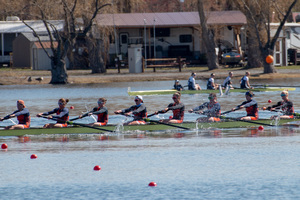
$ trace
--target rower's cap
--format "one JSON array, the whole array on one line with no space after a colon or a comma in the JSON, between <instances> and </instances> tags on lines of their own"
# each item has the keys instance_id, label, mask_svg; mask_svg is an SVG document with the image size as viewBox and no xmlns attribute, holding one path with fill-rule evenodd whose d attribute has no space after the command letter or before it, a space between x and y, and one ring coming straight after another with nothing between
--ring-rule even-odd
<instances>
[{"instance_id":1,"label":"rower's cap","mask_svg":"<svg viewBox=\"0 0 300 200\"><path fill-rule=\"evenodd\" d=\"M244 94L250 96L251 97L255 96L254 95L252 91L248 91Z\"/></svg>"},{"instance_id":2,"label":"rower's cap","mask_svg":"<svg viewBox=\"0 0 300 200\"><path fill-rule=\"evenodd\" d=\"M25 102L23 100L19 100L16 102L24 106L25 108Z\"/></svg>"},{"instance_id":3,"label":"rower's cap","mask_svg":"<svg viewBox=\"0 0 300 200\"><path fill-rule=\"evenodd\" d=\"M143 99L141 95L138 95L134 98L137 99L141 99L139 100L143 101Z\"/></svg>"}]
</instances>

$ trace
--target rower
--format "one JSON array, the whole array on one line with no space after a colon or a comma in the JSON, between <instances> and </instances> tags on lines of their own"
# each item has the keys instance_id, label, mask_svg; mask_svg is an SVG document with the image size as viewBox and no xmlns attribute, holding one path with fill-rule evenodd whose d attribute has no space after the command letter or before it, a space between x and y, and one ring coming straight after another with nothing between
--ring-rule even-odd
<instances>
[{"instance_id":1,"label":"rower","mask_svg":"<svg viewBox=\"0 0 300 200\"><path fill-rule=\"evenodd\" d=\"M233 76L233 72L229 72L229 73L228 77L224 80L222 87L224 89L228 88L227 87L231 89L234 89L232 85L232 81L231 80Z\"/></svg>"},{"instance_id":2,"label":"rower","mask_svg":"<svg viewBox=\"0 0 300 200\"><path fill-rule=\"evenodd\" d=\"M245 108L247 113L247 116L240 118L242 120L258 120L258 106L257 102L253 99L252 99L254 95L252 91L247 91L245 94L246 101L245 101L241 104L237 106L238 107L232 109L232 111L238 110L244 108Z\"/></svg>"},{"instance_id":3,"label":"rower","mask_svg":"<svg viewBox=\"0 0 300 200\"><path fill-rule=\"evenodd\" d=\"M27 109L23 100L18 100L17 103L17 110L12 113L8 115L3 118L0 118L0 122L1 121L15 117L17 117L18 122L19 122L18 124L5 127L6 130L11 129L26 129L30 127L31 118L30 115L29 110Z\"/></svg>"},{"instance_id":4,"label":"rower","mask_svg":"<svg viewBox=\"0 0 300 200\"><path fill-rule=\"evenodd\" d=\"M58 105L59 107L54 109L51 111L37 114L37 117L49 116L46 118L57 120L57 123L49 123L44 125L43 128L58 128L67 127L67 122L69 119L69 111L67 107L66 109L66 105L69 101L69 99L67 99L61 98L60 100L59 98ZM52 114L56 113L55 114L57 115L50 115Z\"/></svg>"},{"instance_id":5,"label":"rower","mask_svg":"<svg viewBox=\"0 0 300 200\"><path fill-rule=\"evenodd\" d=\"M210 90L214 90L218 89L219 86L217 86L219 85L214 83L215 74L213 72L207 82L207 89Z\"/></svg>"},{"instance_id":6,"label":"rower","mask_svg":"<svg viewBox=\"0 0 300 200\"><path fill-rule=\"evenodd\" d=\"M264 107L261 109L265 110L274 111L280 112L280 110L282 111L283 115L280 116L280 119L293 119L294 117L294 109L292 101L290 101L288 97L289 95L288 91L287 90L283 90L280 95L282 99L282 101L280 101L276 104L268 107ZM275 115L270 117L272 118L270 119L274 119L278 117L278 115Z\"/></svg>"},{"instance_id":7,"label":"rower","mask_svg":"<svg viewBox=\"0 0 300 200\"><path fill-rule=\"evenodd\" d=\"M97 115L97 122L91 123L87 125L92 126L103 126L107 125L108 119L108 110L106 106L105 105L107 101L107 99L105 98L99 98L97 102L98 106L93 108L93 110L89 111L90 112L83 114L85 115L80 115L79 118L83 118L84 117L93 115Z\"/></svg>"},{"instance_id":8,"label":"rower","mask_svg":"<svg viewBox=\"0 0 300 200\"><path fill-rule=\"evenodd\" d=\"M142 96L138 95L137 95L134 100L136 105L134 105L128 108L122 110L118 110L113 113L118 114L122 114L126 116L131 116L133 113L133 121L128 122L123 125L134 125L145 124L147 123L143 120L146 118L147 118L147 110L145 104L144 105Z\"/></svg>"},{"instance_id":9,"label":"rower","mask_svg":"<svg viewBox=\"0 0 300 200\"><path fill-rule=\"evenodd\" d=\"M182 123L184 118L184 111L185 107L183 103L180 101L181 95L181 93L179 92L175 92L177 93L174 93L172 98L174 102L175 103L170 103L166 108L160 111L156 111L155 114L161 113L165 113L172 109L173 113L173 117L169 116L172 118L168 119L160 120L160 122L167 123Z\"/></svg>"},{"instance_id":10,"label":"rower","mask_svg":"<svg viewBox=\"0 0 300 200\"><path fill-rule=\"evenodd\" d=\"M207 115L207 117L201 117L196 120L199 122L216 122L220 121L221 107L219 103L217 101L217 97L215 93L210 93L208 98L210 102L206 102L201 105L187 111L191 113L196 111L201 111L197 113L205 115ZM207 110L203 111L200 110L206 109L204 108L207 108Z\"/></svg>"},{"instance_id":11,"label":"rower","mask_svg":"<svg viewBox=\"0 0 300 200\"><path fill-rule=\"evenodd\" d=\"M201 90L201 87L196 82L195 83L196 73L192 72L192 73L189 79L188 80L188 90Z\"/></svg>"},{"instance_id":12,"label":"rower","mask_svg":"<svg viewBox=\"0 0 300 200\"><path fill-rule=\"evenodd\" d=\"M245 71L245 75L241 78L240 83L240 88L243 89L252 89L254 88L250 86L249 78L250 74L251 73L247 71L246 73Z\"/></svg>"}]
</instances>

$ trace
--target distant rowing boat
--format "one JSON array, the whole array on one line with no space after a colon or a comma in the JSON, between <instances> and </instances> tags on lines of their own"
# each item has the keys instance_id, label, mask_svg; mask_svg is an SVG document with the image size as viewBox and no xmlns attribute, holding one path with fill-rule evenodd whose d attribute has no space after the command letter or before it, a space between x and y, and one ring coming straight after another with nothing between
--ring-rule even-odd
<instances>
[{"instance_id":1,"label":"distant rowing boat","mask_svg":"<svg viewBox=\"0 0 300 200\"><path fill-rule=\"evenodd\" d=\"M83 127L68 127L64 128L56 128L48 129L38 128L34 128L18 130L0 130L0 136L22 136L26 135L59 134L89 134L93 133L96 134L101 133L105 133L105 131L97 130L91 128ZM227 120L227 121L211 123L205 123L185 122L181 124L176 124L177 126L181 126L185 128L188 128L192 130L199 129L218 128L222 129L231 128L256 127L260 126L260 124L255 124L247 122L241 121L234 121ZM181 128L171 127L167 125L159 124L155 124L151 123L153 124L141 125L123 126L119 127L115 125L110 125L101 127L101 128L112 131L120 132L125 133L123 132L138 131L136 130L143 131L159 131L179 129ZM282 119L275 125L282 125L291 122L300 122L300 119ZM255 122L267 124L275 124L275 120L263 119L262 120L252 121Z\"/></svg>"},{"instance_id":2,"label":"distant rowing boat","mask_svg":"<svg viewBox=\"0 0 300 200\"><path fill-rule=\"evenodd\" d=\"M130 96L143 95L162 95L173 94L178 90L169 89L171 90L154 90L136 91L131 91L129 87L128 92L128 93ZM278 91L287 90L292 91L296 90L296 88L288 87L260 87L262 88L257 87L259 88L250 89L254 92L265 92ZM221 91L217 90L184 90L179 92L181 92L181 94L196 94L207 93L205 94L214 93L218 93ZM242 93L248 91L247 89L231 89L230 92L238 92ZM225 90L222 90L223 93L225 93Z\"/></svg>"}]
</instances>

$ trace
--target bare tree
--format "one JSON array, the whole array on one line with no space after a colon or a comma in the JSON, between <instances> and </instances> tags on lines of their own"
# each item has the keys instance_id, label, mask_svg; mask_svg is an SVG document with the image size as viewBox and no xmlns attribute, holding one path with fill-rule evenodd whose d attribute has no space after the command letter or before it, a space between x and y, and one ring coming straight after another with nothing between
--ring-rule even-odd
<instances>
[{"instance_id":1,"label":"bare tree","mask_svg":"<svg viewBox=\"0 0 300 200\"><path fill-rule=\"evenodd\" d=\"M285 0L285 6L279 6L278 2L274 0L271 3L270 0L258 0L254 1L250 0L232 0L239 9L246 15L248 23L249 28L248 30L249 32L253 31L254 32L248 35L251 36L256 35L256 42L255 42L258 46L259 53L260 58L260 62L262 62L264 69L264 73L275 73L277 72L273 64L266 63L266 57L269 55L273 55L275 46L278 38L282 30L284 25L291 13L292 9L296 4L298 0ZM270 19L271 13L270 6L278 12L278 17L279 25L273 37L271 37Z\"/></svg>"},{"instance_id":2,"label":"bare tree","mask_svg":"<svg viewBox=\"0 0 300 200\"><path fill-rule=\"evenodd\" d=\"M208 67L210 70L217 69L219 68L217 55L216 54L215 48L216 46L214 37L214 33L208 28L207 23L207 18L204 11L203 2L204 4L203 0L198 0L198 11L200 19L200 23L202 31L202 39L205 45L205 46L207 53L207 57Z\"/></svg>"}]
</instances>

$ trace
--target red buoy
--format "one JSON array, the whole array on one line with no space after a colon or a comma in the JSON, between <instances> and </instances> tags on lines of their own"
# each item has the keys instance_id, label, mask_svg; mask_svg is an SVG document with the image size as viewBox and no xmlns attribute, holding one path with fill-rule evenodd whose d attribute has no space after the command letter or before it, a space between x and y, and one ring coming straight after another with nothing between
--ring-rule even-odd
<instances>
[{"instance_id":1,"label":"red buoy","mask_svg":"<svg viewBox=\"0 0 300 200\"><path fill-rule=\"evenodd\" d=\"M70 106L71 111L73 108L74 110L74 106Z\"/></svg>"},{"instance_id":2,"label":"red buoy","mask_svg":"<svg viewBox=\"0 0 300 200\"><path fill-rule=\"evenodd\" d=\"M102 168L98 165L97 164L94 168L95 171L100 171L101 169Z\"/></svg>"},{"instance_id":3,"label":"red buoy","mask_svg":"<svg viewBox=\"0 0 300 200\"><path fill-rule=\"evenodd\" d=\"M269 98L268 103L272 103L272 99L271 101Z\"/></svg>"},{"instance_id":4,"label":"red buoy","mask_svg":"<svg viewBox=\"0 0 300 200\"><path fill-rule=\"evenodd\" d=\"M5 143L4 142L1 146L2 149L7 149L8 147L9 146Z\"/></svg>"},{"instance_id":5,"label":"red buoy","mask_svg":"<svg viewBox=\"0 0 300 200\"><path fill-rule=\"evenodd\" d=\"M37 157L37 155L36 154L32 154L30 158L32 159L36 159Z\"/></svg>"},{"instance_id":6,"label":"red buoy","mask_svg":"<svg viewBox=\"0 0 300 200\"><path fill-rule=\"evenodd\" d=\"M263 131L264 129L264 127L263 126L259 126L258 129L258 130Z\"/></svg>"},{"instance_id":7,"label":"red buoy","mask_svg":"<svg viewBox=\"0 0 300 200\"><path fill-rule=\"evenodd\" d=\"M154 182L150 182L148 185L148 186L155 187L158 185Z\"/></svg>"}]
</instances>

